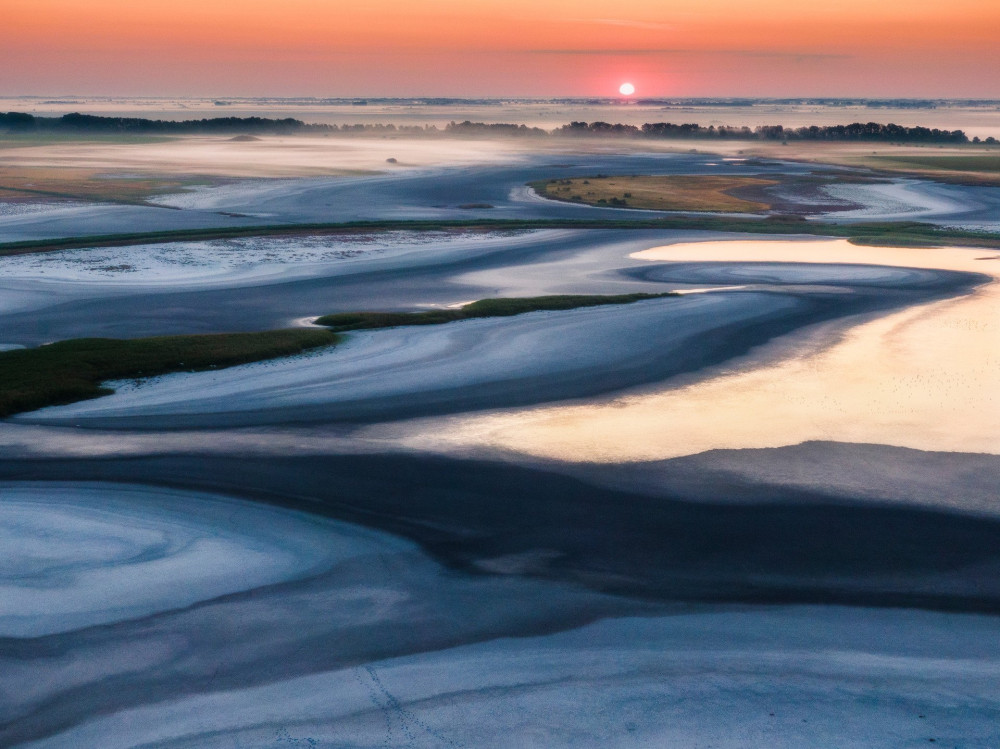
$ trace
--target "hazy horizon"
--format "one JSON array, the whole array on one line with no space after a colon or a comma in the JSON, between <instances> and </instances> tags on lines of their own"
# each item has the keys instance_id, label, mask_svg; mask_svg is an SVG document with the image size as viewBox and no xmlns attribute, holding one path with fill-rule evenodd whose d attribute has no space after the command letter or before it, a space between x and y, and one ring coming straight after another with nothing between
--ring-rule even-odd
<instances>
[{"instance_id":1,"label":"hazy horizon","mask_svg":"<svg viewBox=\"0 0 1000 749\"><path fill-rule=\"evenodd\" d=\"M294 118L312 124L341 125L380 124L445 127L450 121L505 122L552 130L574 121L611 121L629 125L668 121L732 127L781 125L787 127L843 125L860 121L965 131L970 136L1000 138L1000 122L996 121L1000 101L927 100L915 102L904 100L778 100L731 98L654 100L634 97L628 103L609 97L550 98L546 99L504 98L447 99L412 97L385 99L372 97L314 98L292 97L108 97L65 94L61 96L0 97L0 111L29 112L37 116L56 117L78 111L86 114L170 120L234 117ZM354 104L359 99L365 102L364 107Z\"/></svg>"}]
</instances>

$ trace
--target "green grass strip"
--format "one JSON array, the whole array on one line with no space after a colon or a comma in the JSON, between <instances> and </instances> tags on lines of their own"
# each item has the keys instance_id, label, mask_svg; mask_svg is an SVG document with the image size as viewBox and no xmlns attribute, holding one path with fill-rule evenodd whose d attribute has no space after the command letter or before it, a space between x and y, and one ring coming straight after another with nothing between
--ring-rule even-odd
<instances>
[{"instance_id":1,"label":"green grass strip","mask_svg":"<svg viewBox=\"0 0 1000 749\"><path fill-rule=\"evenodd\" d=\"M101 384L109 380L138 379L175 372L208 370L291 355L340 342L340 332L411 325L441 324L465 319L508 316L543 310L563 310L604 305L623 304L677 295L669 292L658 294L596 295L570 295L480 300L458 309L420 312L354 312L333 314L319 318L315 329L289 329L258 332L154 337L134 339L89 338L68 340L34 348L0 352L0 418L45 407L94 398L115 392Z\"/></svg>"},{"instance_id":2,"label":"green grass strip","mask_svg":"<svg viewBox=\"0 0 1000 749\"><path fill-rule=\"evenodd\" d=\"M336 343L340 338L336 333L321 329L289 329L260 332L156 337L127 340L98 338L74 339L34 348L0 352L0 418L46 406L75 402L113 393L101 383L108 380L150 377L173 372L207 370L290 355L311 349Z\"/></svg>"},{"instance_id":3,"label":"green grass strip","mask_svg":"<svg viewBox=\"0 0 1000 749\"><path fill-rule=\"evenodd\" d=\"M417 221L397 220L226 227L84 236L0 243L0 256L78 249L250 237L330 236L393 231L427 232L436 231L518 231L548 229L649 229L687 231L693 230L735 233L812 235L848 238L856 244L888 244L896 238L910 246L934 246L951 245L985 247L1000 247L1000 234L947 229L920 222L889 222L842 224L807 221L799 217L773 216L761 219L708 216L667 216L647 219L484 219L441 221Z\"/></svg>"},{"instance_id":4,"label":"green grass strip","mask_svg":"<svg viewBox=\"0 0 1000 749\"><path fill-rule=\"evenodd\" d=\"M557 311L608 305L620 305L679 295L675 292L614 295L557 295L536 297L483 299L455 309L440 309L415 312L356 311L329 314L316 319L317 329L289 329L259 332L155 337L123 340L98 338L74 339L34 348L0 352L0 418L48 406L69 403L110 394L115 391L101 385L107 380L143 378L174 372L207 370L292 355L309 349L336 344L343 332L406 326L435 325L470 319L512 316L538 311Z\"/></svg>"},{"instance_id":5,"label":"green grass strip","mask_svg":"<svg viewBox=\"0 0 1000 749\"><path fill-rule=\"evenodd\" d=\"M563 295L520 298L497 298L480 300L456 309L443 309L418 312L351 312L330 314L318 318L314 323L327 327L336 332L405 326L434 325L470 319L511 316L537 311L554 311L606 305L618 305L678 295L672 292L654 294L640 293L621 295Z\"/></svg>"}]
</instances>

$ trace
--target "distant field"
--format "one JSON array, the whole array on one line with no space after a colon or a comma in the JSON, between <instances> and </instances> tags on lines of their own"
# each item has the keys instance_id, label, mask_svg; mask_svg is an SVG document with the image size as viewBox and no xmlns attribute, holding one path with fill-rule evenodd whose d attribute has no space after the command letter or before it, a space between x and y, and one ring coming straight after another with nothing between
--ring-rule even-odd
<instances>
[{"instance_id":1,"label":"distant field","mask_svg":"<svg viewBox=\"0 0 1000 749\"><path fill-rule=\"evenodd\" d=\"M760 213L770 209L770 204L742 199L731 194L734 190L778 184L774 181L754 177L686 175L647 176L600 176L569 179L554 179L530 183L531 187L541 196L552 199L603 207L623 207L649 210Z\"/></svg>"},{"instance_id":2,"label":"distant field","mask_svg":"<svg viewBox=\"0 0 1000 749\"><path fill-rule=\"evenodd\" d=\"M931 155L925 156L886 156L879 159L905 166L910 166L958 171L968 171L1000 174L1000 153L994 154L960 155L949 154L938 156Z\"/></svg>"},{"instance_id":3,"label":"distant field","mask_svg":"<svg viewBox=\"0 0 1000 749\"><path fill-rule=\"evenodd\" d=\"M904 155L874 155L865 160L873 167L891 171L911 172L924 176L954 180L967 180L974 183L991 184L1000 184L1000 152L963 155L948 153L939 155L931 154L918 156Z\"/></svg>"},{"instance_id":4,"label":"distant field","mask_svg":"<svg viewBox=\"0 0 1000 749\"><path fill-rule=\"evenodd\" d=\"M0 199L65 199L106 202L140 203L159 195L182 192L195 185L216 183L220 180L193 178L176 178L154 175L119 173L105 173L99 170L70 167L45 167L0 165Z\"/></svg>"},{"instance_id":5,"label":"distant field","mask_svg":"<svg viewBox=\"0 0 1000 749\"><path fill-rule=\"evenodd\" d=\"M876 170L889 174L931 179L944 182L973 185L1000 186L1000 146L989 146L976 144L935 146L900 145L879 143L867 144L845 143L808 143L799 142L786 145L743 143L739 150L733 150L733 146L723 148L711 147L706 150L752 157L777 158Z\"/></svg>"},{"instance_id":6,"label":"distant field","mask_svg":"<svg viewBox=\"0 0 1000 749\"><path fill-rule=\"evenodd\" d=\"M8 132L0 133L0 150L11 148L15 148L78 143L85 145L99 143L135 145L161 143L176 139L169 136L143 135L131 135L116 133L93 133L87 134L32 131L28 132Z\"/></svg>"}]
</instances>

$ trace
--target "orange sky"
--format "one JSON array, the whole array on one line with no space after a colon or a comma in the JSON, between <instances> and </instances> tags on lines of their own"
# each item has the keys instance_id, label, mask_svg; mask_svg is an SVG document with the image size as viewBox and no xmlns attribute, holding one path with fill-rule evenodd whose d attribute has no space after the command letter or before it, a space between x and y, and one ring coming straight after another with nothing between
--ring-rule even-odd
<instances>
[{"instance_id":1,"label":"orange sky","mask_svg":"<svg viewBox=\"0 0 1000 749\"><path fill-rule=\"evenodd\" d=\"M639 96L788 95L1000 97L1000 3L995 0L912 0L876 3L870 0L637 0L615 4L606 0L366 0L244 0L0 0L0 95L69 93L153 95L311 95L576 96L611 95L622 80L634 80Z\"/></svg>"}]
</instances>

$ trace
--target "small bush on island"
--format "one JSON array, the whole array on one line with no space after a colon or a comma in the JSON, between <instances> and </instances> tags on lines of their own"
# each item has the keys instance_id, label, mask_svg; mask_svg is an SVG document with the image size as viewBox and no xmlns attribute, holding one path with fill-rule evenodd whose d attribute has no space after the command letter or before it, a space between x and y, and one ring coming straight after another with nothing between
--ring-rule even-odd
<instances>
[{"instance_id":1,"label":"small bush on island","mask_svg":"<svg viewBox=\"0 0 1000 749\"><path fill-rule=\"evenodd\" d=\"M658 294L640 293L621 295L565 295L519 298L504 298L486 299L474 302L457 309L446 309L417 312L350 312L329 314L318 318L314 323L327 327L336 332L406 326L443 324L456 321L479 318L511 316L537 311L557 311L596 306L628 304L645 300L674 296L672 292Z\"/></svg>"}]
</instances>

